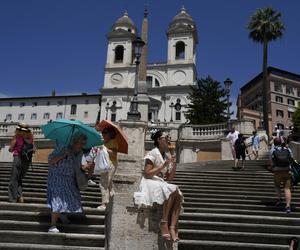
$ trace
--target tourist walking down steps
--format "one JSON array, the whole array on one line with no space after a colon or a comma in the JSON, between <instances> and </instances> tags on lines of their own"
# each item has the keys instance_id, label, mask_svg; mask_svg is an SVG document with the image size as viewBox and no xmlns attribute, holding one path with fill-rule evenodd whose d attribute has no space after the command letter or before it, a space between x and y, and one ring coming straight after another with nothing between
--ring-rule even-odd
<instances>
[{"instance_id":1,"label":"tourist walking down steps","mask_svg":"<svg viewBox=\"0 0 300 250\"><path fill-rule=\"evenodd\" d=\"M238 138L239 133L233 126L230 131L226 137L226 138L230 140L229 144L230 144L231 153L232 153L233 160L237 160L236 159L235 142Z\"/></svg>"},{"instance_id":2,"label":"tourist walking down steps","mask_svg":"<svg viewBox=\"0 0 300 250\"><path fill-rule=\"evenodd\" d=\"M56 226L58 218L60 217L61 213L83 213L82 209L80 192L76 180L75 167L81 167L81 169L85 171L89 169L89 165L81 166L82 154L82 150L86 143L87 139L86 134L78 133L73 136L72 143L68 147L57 148L50 154L48 160L49 164L47 190L47 203L51 210L51 226L48 231L52 233L60 233Z\"/></svg>"},{"instance_id":3,"label":"tourist walking down steps","mask_svg":"<svg viewBox=\"0 0 300 250\"><path fill-rule=\"evenodd\" d=\"M23 203L24 199L22 191L22 181L26 174L32 159L32 155L35 149L34 147L33 136L27 124L21 122L16 128L15 135L12 140L9 148L9 152L13 153L13 161L11 170L11 174L8 188L8 192L9 202L18 202Z\"/></svg>"},{"instance_id":4,"label":"tourist walking down steps","mask_svg":"<svg viewBox=\"0 0 300 250\"><path fill-rule=\"evenodd\" d=\"M134 202L139 207L150 207L155 204L163 205L162 218L160 224L161 233L163 238L168 241L173 240L174 242L179 240L178 235L177 225L183 199L182 193L176 185L168 183L167 181L172 180L175 174L176 170L175 157L168 157L167 152L169 152L167 138L167 134L161 131L158 131L150 137L154 142L155 148L150 151L145 157L145 163L143 171L143 176L139 187L139 191L134 193Z\"/></svg>"}]
</instances>

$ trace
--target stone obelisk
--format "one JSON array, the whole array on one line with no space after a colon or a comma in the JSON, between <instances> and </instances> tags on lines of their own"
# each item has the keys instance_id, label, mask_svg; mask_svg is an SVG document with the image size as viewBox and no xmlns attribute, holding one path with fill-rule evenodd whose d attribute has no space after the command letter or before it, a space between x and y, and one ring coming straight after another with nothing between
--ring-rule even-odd
<instances>
[{"instance_id":1,"label":"stone obelisk","mask_svg":"<svg viewBox=\"0 0 300 250\"><path fill-rule=\"evenodd\" d=\"M147 75L147 63L148 41L148 11L146 7L144 11L144 16L142 25L141 36L142 39L145 43L144 47L143 45L140 61L138 79L138 109L141 114L141 121L148 121L149 99L148 95L146 79Z\"/></svg>"}]
</instances>

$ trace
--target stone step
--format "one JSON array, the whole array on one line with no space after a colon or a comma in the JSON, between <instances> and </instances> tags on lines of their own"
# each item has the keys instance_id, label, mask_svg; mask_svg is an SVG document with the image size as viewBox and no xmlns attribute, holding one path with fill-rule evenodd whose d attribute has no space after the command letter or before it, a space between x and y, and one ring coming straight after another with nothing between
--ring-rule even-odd
<instances>
[{"instance_id":1,"label":"stone step","mask_svg":"<svg viewBox=\"0 0 300 250\"><path fill-rule=\"evenodd\" d=\"M14 211L0 210L0 220L11 220L15 221L17 217L18 222L19 221L31 221L48 222L49 224L50 217L50 213L48 212L42 212L20 211ZM105 219L105 215L95 215L71 214L73 215L68 215L68 217L72 223L88 224L95 225L99 225L104 224Z\"/></svg>"},{"instance_id":2,"label":"stone step","mask_svg":"<svg viewBox=\"0 0 300 250\"><path fill-rule=\"evenodd\" d=\"M180 186L180 190L186 195L188 194L192 195L193 194L204 193L211 194L209 193L218 194L227 194L254 195L269 195L269 197L271 197L275 195L275 194L274 190L264 190L262 193L260 189L253 190L250 190L246 188L242 189L243 188L235 189L228 189L230 188L225 189L221 189L217 187L209 186L208 188L200 187L193 187L187 186L189 187L184 187ZM294 186L293 191L293 198L296 197L300 197L299 188Z\"/></svg>"},{"instance_id":3,"label":"stone step","mask_svg":"<svg viewBox=\"0 0 300 250\"><path fill-rule=\"evenodd\" d=\"M73 246L59 245L52 245L46 244L48 245L38 244L34 244L14 243L9 243L5 242L5 243L0 242L0 249L3 250L106 250L105 247L87 247L77 246L71 245Z\"/></svg>"},{"instance_id":4,"label":"stone step","mask_svg":"<svg viewBox=\"0 0 300 250\"><path fill-rule=\"evenodd\" d=\"M171 183L181 186L185 185L185 186L189 185L191 187L196 187L200 185L213 185L221 188L222 187L231 187L236 190L242 187L256 188L264 190L266 189L269 190L274 189L274 187L273 182L265 183L260 182L254 183L234 183L236 182L229 183L226 181L220 181L216 182L216 181L213 182L202 180L198 182L194 181L195 182L185 181L177 181L175 180L171 182Z\"/></svg>"},{"instance_id":5,"label":"stone step","mask_svg":"<svg viewBox=\"0 0 300 250\"><path fill-rule=\"evenodd\" d=\"M201 208L206 209L214 208L219 209L227 209L231 210L238 209L244 209L254 211L280 211L284 208L284 204L280 207L276 207L275 204L275 200L271 202L264 204L236 204L228 202L220 202L216 203L208 202L186 202L183 204L184 208L184 210L188 211L192 210L196 210ZM292 207L293 211L298 211L300 207L295 207L293 204Z\"/></svg>"},{"instance_id":6,"label":"stone step","mask_svg":"<svg viewBox=\"0 0 300 250\"><path fill-rule=\"evenodd\" d=\"M59 219L57 227L62 231L58 234L52 234L47 232L50 225L50 218L51 210L46 206L47 183L48 165L35 166L28 171L26 176L23 181L23 192L25 199L25 203L11 203L7 202L7 189L10 176L10 172L11 164L6 164L7 168L0 165L0 249L47 249L60 250L64 249L71 250L102 250L106 249L106 236L107 231L106 226L106 218L107 212L103 209L95 209L101 203L101 194L99 186L88 187L87 190L81 193L83 208L85 214L67 214L70 224L62 224Z\"/></svg>"},{"instance_id":7,"label":"stone step","mask_svg":"<svg viewBox=\"0 0 300 250\"><path fill-rule=\"evenodd\" d=\"M249 189L249 192L254 192L259 193L263 192L268 192L272 191L275 192L274 190L274 186L272 186L272 188L268 186L269 187L261 186L263 187L249 186L242 185L244 186L238 186L238 187L233 184L234 185L223 185L210 183L204 184L200 183L197 185L181 184L177 185L182 189L186 188L195 190L196 191L205 191L206 189L228 191L236 191L241 190L239 191L247 192ZM298 188L300 187L296 188L294 189L296 190L300 189ZM172 182L170 183L174 183L175 184L176 183Z\"/></svg>"},{"instance_id":8,"label":"stone step","mask_svg":"<svg viewBox=\"0 0 300 250\"><path fill-rule=\"evenodd\" d=\"M179 217L183 220L202 221L228 222L251 223L257 224L261 223L263 224L278 225L282 225L295 226L300 224L300 218L294 217L291 212L291 214L285 214L283 213L281 217L270 216L248 215L242 215L226 214L206 213L184 213Z\"/></svg>"},{"instance_id":9,"label":"stone step","mask_svg":"<svg viewBox=\"0 0 300 250\"><path fill-rule=\"evenodd\" d=\"M30 193L34 193L38 194L41 193L45 194L47 193L47 189L45 188L40 188L34 187L36 188L28 187L23 187L23 193L26 192ZM92 197L96 196L97 199L100 193L100 189L98 186L97 189L94 190L86 189L88 191L81 191L81 195L91 196ZM8 186L0 186L0 191L5 191L7 193Z\"/></svg>"},{"instance_id":10,"label":"stone step","mask_svg":"<svg viewBox=\"0 0 300 250\"><path fill-rule=\"evenodd\" d=\"M105 247L105 235L96 234L79 234L59 233L53 234L46 232L22 231L16 231L0 230L0 242L11 243L18 243L35 244L41 242L44 244L57 245L61 245L66 244L70 246L74 246L79 245L89 247Z\"/></svg>"},{"instance_id":11,"label":"stone step","mask_svg":"<svg viewBox=\"0 0 300 250\"><path fill-rule=\"evenodd\" d=\"M299 237L300 235L280 234L255 233L251 232L238 232L224 231L204 230L200 230L180 229L179 232L179 237L182 237L187 240L206 240L211 241L215 240L216 241L231 242L233 241L245 243L273 244L282 245L286 245L291 237L292 236Z\"/></svg>"},{"instance_id":12,"label":"stone step","mask_svg":"<svg viewBox=\"0 0 300 250\"><path fill-rule=\"evenodd\" d=\"M248 232L261 233L280 234L295 234L300 235L300 225L276 225L272 224L254 223L244 223L234 222L206 221L184 220L180 219L179 222L180 226L178 227L181 229L186 229L197 230L195 229L204 230L216 230L225 231Z\"/></svg>"},{"instance_id":13,"label":"stone step","mask_svg":"<svg viewBox=\"0 0 300 250\"><path fill-rule=\"evenodd\" d=\"M212 203L216 204L221 203L225 203L244 204L252 204L256 205L265 204L270 204L273 202L273 198L257 200L243 199L244 200L237 198L238 199L232 198L217 198L219 199L213 198L204 198L206 197L200 198L192 198L186 197L184 200L184 204L187 205L187 203L190 203L189 207L192 203L192 205L197 206L197 203ZM300 203L296 201L294 201L291 203L295 206L299 207L300 205Z\"/></svg>"},{"instance_id":14,"label":"stone step","mask_svg":"<svg viewBox=\"0 0 300 250\"><path fill-rule=\"evenodd\" d=\"M227 209L221 206L218 208L213 204L208 208L198 207L200 208L190 207L184 207L184 211L188 213L209 213L228 214L232 214L239 215L237 214L246 215L251 215L270 216L277 216L281 217L285 211L283 206L279 208L274 206L274 210L269 211L267 210L259 210L241 209L240 207ZM293 209L292 214L293 216L298 217L300 216L300 209Z\"/></svg>"},{"instance_id":15,"label":"stone step","mask_svg":"<svg viewBox=\"0 0 300 250\"><path fill-rule=\"evenodd\" d=\"M178 244L178 250L228 250L242 250L240 249L247 250L288 250L288 247L285 245L265 244L247 243L232 242L214 241L216 240L211 241L191 240L181 240Z\"/></svg>"},{"instance_id":16,"label":"stone step","mask_svg":"<svg viewBox=\"0 0 300 250\"><path fill-rule=\"evenodd\" d=\"M46 204L32 203L15 203L5 202L1 202L0 206L0 210L17 211L22 211L37 212L48 213L50 212L50 208L48 208ZM105 209L98 209L87 207L83 207L84 213L88 215L88 214L93 215L101 215L105 216L107 214L106 213Z\"/></svg>"},{"instance_id":17,"label":"stone step","mask_svg":"<svg viewBox=\"0 0 300 250\"><path fill-rule=\"evenodd\" d=\"M101 195L99 189L99 193L94 193L90 195L81 194L81 200L84 201L95 201L93 200L98 199L100 200ZM24 198L25 197L29 197L44 198L46 200L47 193L46 192L42 193L36 192L29 192L23 191ZM7 191L0 190L0 196L7 196Z\"/></svg>"},{"instance_id":18,"label":"stone step","mask_svg":"<svg viewBox=\"0 0 300 250\"><path fill-rule=\"evenodd\" d=\"M47 222L33 221L24 221L4 220L0 220L0 228L3 229L11 231L18 231L21 227L22 231L28 231L47 232L49 228L49 221ZM105 226L103 225L95 225L87 224L89 225L78 224L74 224L70 220L70 224L66 224L58 223L57 227L61 232L68 233L98 234L103 235L105 234Z\"/></svg>"},{"instance_id":19,"label":"stone step","mask_svg":"<svg viewBox=\"0 0 300 250\"><path fill-rule=\"evenodd\" d=\"M92 201L90 201L82 200L82 205L85 206L93 208L95 208L99 206L101 202L101 197L100 195L99 199L95 199ZM24 197L25 203L35 203L46 204L46 198L32 197ZM7 202L8 200L8 196L6 195L4 196L0 196L0 202Z\"/></svg>"},{"instance_id":20,"label":"stone step","mask_svg":"<svg viewBox=\"0 0 300 250\"><path fill-rule=\"evenodd\" d=\"M274 193L273 195L270 195L262 193L254 194L239 194L235 193L229 194L220 193L222 194L212 193L190 193L184 192L184 198L185 200L189 199L206 198L217 198L215 199L222 198L232 198L242 200L248 199L251 200L260 200L258 201L265 200L263 201L268 200L272 199L272 201L275 197ZM293 196L293 203L296 202L300 202L300 200L299 193L297 196Z\"/></svg>"}]
</instances>

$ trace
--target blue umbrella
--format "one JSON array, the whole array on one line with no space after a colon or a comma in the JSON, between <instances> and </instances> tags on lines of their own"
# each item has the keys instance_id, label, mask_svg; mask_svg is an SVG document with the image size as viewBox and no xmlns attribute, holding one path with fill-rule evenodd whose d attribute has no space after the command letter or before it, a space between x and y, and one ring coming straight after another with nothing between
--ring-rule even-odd
<instances>
[{"instance_id":1,"label":"blue umbrella","mask_svg":"<svg viewBox=\"0 0 300 250\"><path fill-rule=\"evenodd\" d=\"M87 142L84 148L90 148L94 146L98 146L104 144L102 136L93 128L89 126L84 124L78 120L72 120L60 119L49 123L41 127L44 134L47 139L55 140L58 147L59 146L66 146L70 144L74 135L78 132L87 135Z\"/></svg>"}]
</instances>

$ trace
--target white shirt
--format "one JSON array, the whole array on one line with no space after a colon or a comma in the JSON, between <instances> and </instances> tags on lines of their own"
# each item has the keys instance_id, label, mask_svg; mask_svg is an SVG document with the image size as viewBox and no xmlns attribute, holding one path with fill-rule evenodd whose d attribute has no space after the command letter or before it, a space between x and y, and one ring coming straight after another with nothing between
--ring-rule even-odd
<instances>
[{"instance_id":1,"label":"white shirt","mask_svg":"<svg viewBox=\"0 0 300 250\"><path fill-rule=\"evenodd\" d=\"M235 130L232 134L232 132L229 132L226 138L229 139L231 144L234 145L235 142L238 138L239 132Z\"/></svg>"}]
</instances>

